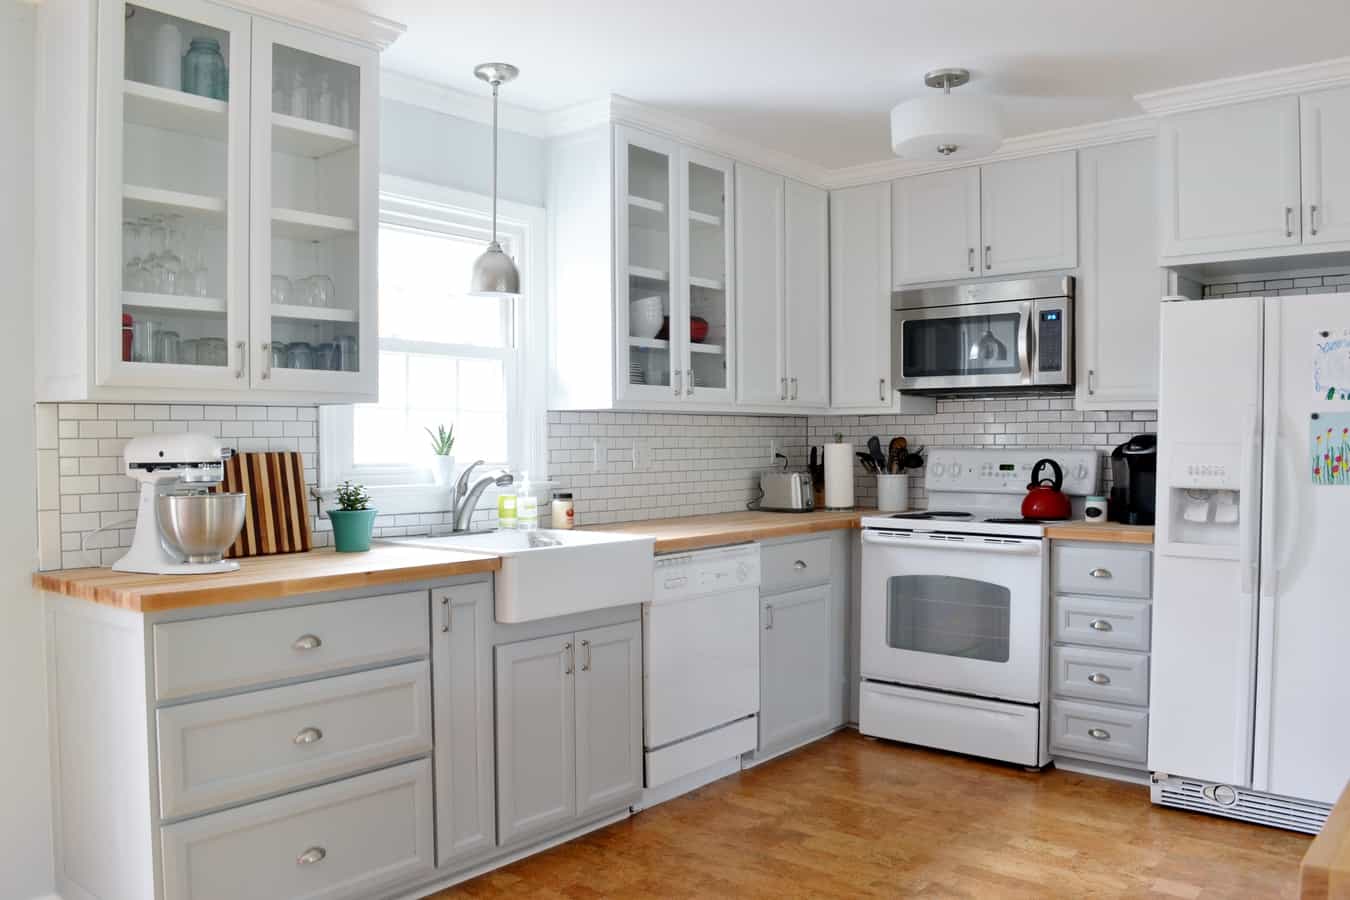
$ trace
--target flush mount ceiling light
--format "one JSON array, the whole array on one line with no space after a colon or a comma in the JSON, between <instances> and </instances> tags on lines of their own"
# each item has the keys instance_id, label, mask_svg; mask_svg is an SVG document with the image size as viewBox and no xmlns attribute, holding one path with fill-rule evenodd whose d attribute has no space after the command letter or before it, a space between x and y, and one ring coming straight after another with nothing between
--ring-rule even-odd
<instances>
[{"instance_id":1,"label":"flush mount ceiling light","mask_svg":"<svg viewBox=\"0 0 1350 900\"><path fill-rule=\"evenodd\" d=\"M474 264L469 292L470 296L504 298L520 296L519 273L512 259L504 253L497 239L498 113L498 94L500 85L509 82L518 76L519 71L515 66L504 63L483 63L474 68L474 76L491 85L493 100L492 125L492 241Z\"/></svg>"},{"instance_id":2,"label":"flush mount ceiling light","mask_svg":"<svg viewBox=\"0 0 1350 900\"><path fill-rule=\"evenodd\" d=\"M993 100L989 97L969 94L953 95L950 89L966 84L970 79L970 72L962 68L942 68L925 73L924 82L929 88L941 88L944 93L901 103L891 110L891 139L894 153L903 158L921 160L959 160L987 155L999 147L1003 136L1000 118Z\"/></svg>"}]
</instances>

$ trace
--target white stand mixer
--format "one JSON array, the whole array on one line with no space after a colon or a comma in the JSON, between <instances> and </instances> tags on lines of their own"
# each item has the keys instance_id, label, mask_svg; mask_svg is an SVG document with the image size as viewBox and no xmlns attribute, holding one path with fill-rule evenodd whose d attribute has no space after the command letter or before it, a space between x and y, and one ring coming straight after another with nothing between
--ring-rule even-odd
<instances>
[{"instance_id":1,"label":"white stand mixer","mask_svg":"<svg viewBox=\"0 0 1350 900\"><path fill-rule=\"evenodd\" d=\"M205 574L238 570L239 562L220 558L237 536L244 521L244 494L205 493L205 489L224 481L224 460L233 455L210 436L195 434L167 434L140 437L129 440L124 451L125 474L141 483L134 536L128 552L112 566L114 571L156 574ZM191 496L175 496L175 488L197 488L200 492Z\"/></svg>"}]
</instances>

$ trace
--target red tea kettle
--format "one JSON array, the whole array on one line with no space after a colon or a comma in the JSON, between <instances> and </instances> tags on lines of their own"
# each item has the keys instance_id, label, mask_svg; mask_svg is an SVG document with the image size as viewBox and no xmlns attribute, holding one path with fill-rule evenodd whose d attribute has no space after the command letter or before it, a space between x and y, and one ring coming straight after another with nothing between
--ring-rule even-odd
<instances>
[{"instance_id":1,"label":"red tea kettle","mask_svg":"<svg viewBox=\"0 0 1350 900\"><path fill-rule=\"evenodd\" d=\"M1064 478L1062 469L1055 460L1047 458L1037 461L1033 467L1027 494L1020 507L1023 518L1051 520L1068 519L1072 517L1072 508L1068 496L1062 492ZM1053 474L1053 479L1041 477L1042 469L1048 466Z\"/></svg>"}]
</instances>

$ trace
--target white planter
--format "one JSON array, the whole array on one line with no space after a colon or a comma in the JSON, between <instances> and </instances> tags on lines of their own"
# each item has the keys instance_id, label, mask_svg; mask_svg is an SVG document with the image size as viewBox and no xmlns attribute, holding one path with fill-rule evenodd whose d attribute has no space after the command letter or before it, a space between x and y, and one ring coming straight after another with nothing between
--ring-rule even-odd
<instances>
[{"instance_id":1,"label":"white planter","mask_svg":"<svg viewBox=\"0 0 1350 900\"><path fill-rule=\"evenodd\" d=\"M434 482L437 486L445 487L452 484L455 472L455 459L453 455L447 456L432 456L431 469Z\"/></svg>"}]
</instances>

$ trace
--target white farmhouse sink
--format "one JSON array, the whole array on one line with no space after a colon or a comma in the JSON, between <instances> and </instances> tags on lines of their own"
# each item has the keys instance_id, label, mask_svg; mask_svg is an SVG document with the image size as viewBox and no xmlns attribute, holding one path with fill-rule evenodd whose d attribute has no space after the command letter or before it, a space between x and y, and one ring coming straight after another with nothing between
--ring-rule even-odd
<instances>
[{"instance_id":1,"label":"white farmhouse sink","mask_svg":"<svg viewBox=\"0 0 1350 900\"><path fill-rule=\"evenodd\" d=\"M396 539L395 543L497 555L503 563L495 579L495 608L497 622L516 623L645 602L651 598L654 568L654 538L614 533L562 530L536 530L532 531L501 531L485 533Z\"/></svg>"}]
</instances>

